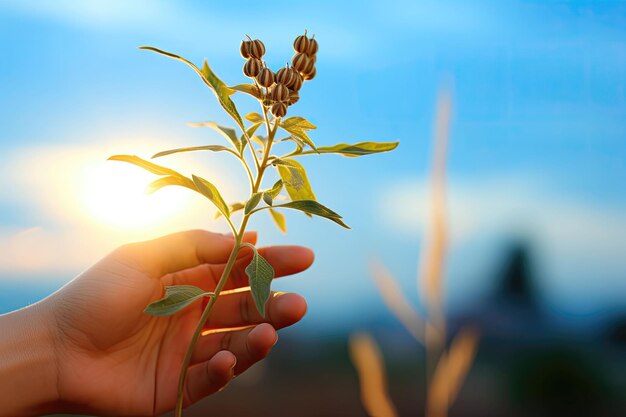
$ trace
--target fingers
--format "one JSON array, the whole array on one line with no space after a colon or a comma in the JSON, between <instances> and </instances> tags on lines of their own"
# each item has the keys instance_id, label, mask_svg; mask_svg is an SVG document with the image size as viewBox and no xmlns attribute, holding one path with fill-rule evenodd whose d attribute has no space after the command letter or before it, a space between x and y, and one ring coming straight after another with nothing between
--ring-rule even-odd
<instances>
[{"instance_id":1,"label":"fingers","mask_svg":"<svg viewBox=\"0 0 626 417\"><path fill-rule=\"evenodd\" d=\"M233 353L237 359L237 365L235 369L235 374L239 374L244 371L253 364L266 356L279 339L274 326L264 323L259 325L240 330L212 333L202 336L199 340L191 359L192 364L200 363L205 361L217 352L221 350L227 350Z\"/></svg>"},{"instance_id":2,"label":"fingers","mask_svg":"<svg viewBox=\"0 0 626 417\"><path fill-rule=\"evenodd\" d=\"M235 241L233 236L224 235L201 230L192 230L169 235L149 241L125 245L114 254L152 276L158 278L166 274L190 268L207 263L218 264L226 262L233 248ZM245 238L252 242L256 242L256 232L249 232Z\"/></svg>"},{"instance_id":3,"label":"fingers","mask_svg":"<svg viewBox=\"0 0 626 417\"><path fill-rule=\"evenodd\" d=\"M188 406L211 394L215 393L225 386L234 376L237 359L233 353L226 351L220 351L209 360L189 367L185 383L184 400L184 405Z\"/></svg>"},{"instance_id":4,"label":"fingers","mask_svg":"<svg viewBox=\"0 0 626 417\"><path fill-rule=\"evenodd\" d=\"M229 294L224 294L218 297L213 310L207 323L206 328L213 329L236 327L266 322L270 323L277 328L282 328L293 324L297 322L305 315L307 307L306 300L302 296L292 293L278 293L274 292L268 301L266 308L266 318L261 317L257 310L251 295L249 291Z\"/></svg>"},{"instance_id":5,"label":"fingers","mask_svg":"<svg viewBox=\"0 0 626 417\"><path fill-rule=\"evenodd\" d=\"M275 272L275 277L290 275L306 270L312 263L315 256L310 249L300 246L273 246L259 249L259 253L271 264ZM222 264L218 265L205 264L183 271L178 272L172 276L166 277L168 279L163 285L194 285L211 292L216 286L226 265ZM252 251L248 248L244 248L240 253L231 273L230 277L224 289L229 290L249 286L248 279L245 269L252 259Z\"/></svg>"}]
</instances>

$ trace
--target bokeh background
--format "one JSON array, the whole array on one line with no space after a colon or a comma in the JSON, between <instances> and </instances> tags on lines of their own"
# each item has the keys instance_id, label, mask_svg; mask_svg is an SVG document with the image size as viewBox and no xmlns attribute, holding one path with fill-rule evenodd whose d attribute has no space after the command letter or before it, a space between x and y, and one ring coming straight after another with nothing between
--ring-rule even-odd
<instances>
[{"instance_id":1,"label":"bokeh background","mask_svg":"<svg viewBox=\"0 0 626 417\"><path fill-rule=\"evenodd\" d=\"M231 124L210 92L186 66L135 48L148 44L177 53L199 64L204 57L228 84L245 82L238 47L245 33L265 42L268 65L277 69L291 58L293 38L307 28L320 43L317 78L303 87L301 100L289 112L305 116L319 127L312 135L318 145L367 140L401 141L396 152L355 159L328 156L303 160L319 200L342 214L354 230L348 232L325 220L288 213L289 234L284 236L264 216L253 222L263 245L294 243L311 246L318 256L315 265L302 275L277 281L274 288L303 293L309 301L308 315L300 325L284 331L273 355L223 392L194 407L189 415L362 415L356 374L348 358L347 337L354 329L373 332L387 361L391 395L402 415L422 415L424 403L423 351L389 313L370 277L369 262L377 258L385 262L417 309L422 309L416 272L428 224L428 184L438 92L449 91L453 103L447 176L449 235L445 264L445 305L452 329L468 321L479 325L482 336L477 359L451 415L624 415L626 411L626 91L626 3L618 1L429 1L339 2L61 1L0 1L0 313L26 306L53 292L118 245L192 227L227 232L225 224L213 221L213 207L185 190L165 189L150 197L142 192L152 176L131 166L105 161L110 154L131 153L147 157L162 149L222 142L212 131L189 128L185 123L210 120ZM213 154L171 156L168 165L212 180L231 201L245 194L246 181L238 165ZM236 99L242 114L254 108L246 96Z\"/></svg>"}]
</instances>

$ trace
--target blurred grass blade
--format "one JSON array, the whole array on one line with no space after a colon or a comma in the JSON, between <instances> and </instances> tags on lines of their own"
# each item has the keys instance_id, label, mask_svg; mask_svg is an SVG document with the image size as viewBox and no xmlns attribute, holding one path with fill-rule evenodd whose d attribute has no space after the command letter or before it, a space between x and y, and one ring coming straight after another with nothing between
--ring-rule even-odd
<instances>
[{"instance_id":1,"label":"blurred grass blade","mask_svg":"<svg viewBox=\"0 0 626 417\"><path fill-rule=\"evenodd\" d=\"M362 403L366 411L370 416L377 417L394 417L398 415L389 395L383 360L379 349L373 338L368 333L357 333L351 335L349 343L350 357L358 373L360 385L360 394Z\"/></svg>"},{"instance_id":2,"label":"blurred grass blade","mask_svg":"<svg viewBox=\"0 0 626 417\"><path fill-rule=\"evenodd\" d=\"M455 401L472 364L478 344L478 332L470 328L465 328L460 331L452 342L447 354L442 355L438 363L429 389L427 401L427 417L436 417L445 416L448 410Z\"/></svg>"},{"instance_id":3,"label":"blurred grass blade","mask_svg":"<svg viewBox=\"0 0 626 417\"><path fill-rule=\"evenodd\" d=\"M425 324L423 319L410 304L399 286L389 271L385 268L383 264L376 260L370 262L370 271L374 281L378 287L381 295L386 305L396 316L414 338L420 343L424 344L424 338Z\"/></svg>"}]
</instances>

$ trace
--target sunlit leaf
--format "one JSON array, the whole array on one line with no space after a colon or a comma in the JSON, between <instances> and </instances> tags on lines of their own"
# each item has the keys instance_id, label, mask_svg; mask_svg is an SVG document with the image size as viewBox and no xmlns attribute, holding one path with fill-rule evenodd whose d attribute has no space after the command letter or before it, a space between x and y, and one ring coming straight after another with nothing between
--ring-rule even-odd
<instances>
[{"instance_id":1,"label":"sunlit leaf","mask_svg":"<svg viewBox=\"0 0 626 417\"><path fill-rule=\"evenodd\" d=\"M244 209L245 205L243 202L236 202L229 205L229 211L231 215L236 212L241 210ZM222 212L217 211L214 216L215 221L216 220L222 216Z\"/></svg>"},{"instance_id":2,"label":"sunlit leaf","mask_svg":"<svg viewBox=\"0 0 626 417\"><path fill-rule=\"evenodd\" d=\"M189 126L194 127L207 127L211 128L222 135L227 139L233 144L235 148L239 150L241 146L241 142L237 136L235 129L219 125L214 122L200 122L198 123L188 123Z\"/></svg>"},{"instance_id":3,"label":"sunlit leaf","mask_svg":"<svg viewBox=\"0 0 626 417\"><path fill-rule=\"evenodd\" d=\"M273 199L275 199L278 195L282 189L283 185L283 182L280 178L272 187L272 188L267 190L263 192L263 199L270 207L273 203Z\"/></svg>"},{"instance_id":4,"label":"sunlit leaf","mask_svg":"<svg viewBox=\"0 0 626 417\"><path fill-rule=\"evenodd\" d=\"M246 267L245 271L249 279L251 293L258 311L265 318L265 307L271 293L271 282L274 277L274 270L270 264L261 256L254 247L254 255L250 264Z\"/></svg>"},{"instance_id":5,"label":"sunlit leaf","mask_svg":"<svg viewBox=\"0 0 626 417\"><path fill-rule=\"evenodd\" d=\"M361 142L354 144L339 144L332 146L317 147L317 152L309 151L302 152L301 154L328 153L340 154L347 157L355 157L372 154L386 152L393 150L398 146L399 142Z\"/></svg>"},{"instance_id":6,"label":"sunlit leaf","mask_svg":"<svg viewBox=\"0 0 626 417\"><path fill-rule=\"evenodd\" d=\"M166 293L164 297L148 305L144 311L146 313L155 316L166 316L171 315L177 312L199 299L206 296L213 296L213 293L207 292L197 287L190 285L178 285L176 286L169 286L165 287Z\"/></svg>"},{"instance_id":7,"label":"sunlit leaf","mask_svg":"<svg viewBox=\"0 0 626 417\"><path fill-rule=\"evenodd\" d=\"M241 84L229 87L230 89L245 93L250 95L258 99L262 99L262 94L260 90L256 85L252 84Z\"/></svg>"},{"instance_id":8,"label":"sunlit leaf","mask_svg":"<svg viewBox=\"0 0 626 417\"><path fill-rule=\"evenodd\" d=\"M253 123L263 123L264 121L264 117L260 114L256 112L250 112L244 116L245 119Z\"/></svg>"},{"instance_id":9,"label":"sunlit leaf","mask_svg":"<svg viewBox=\"0 0 626 417\"><path fill-rule=\"evenodd\" d=\"M277 169L287 191L292 200L316 200L316 197L310 185L306 171L300 163L291 159L277 159L273 161Z\"/></svg>"},{"instance_id":10,"label":"sunlit leaf","mask_svg":"<svg viewBox=\"0 0 626 417\"><path fill-rule=\"evenodd\" d=\"M230 217L230 212L228 207L224 201L221 195L216 187L208 181L202 178L192 174L192 178L198 192L199 192L209 199L218 209L225 217Z\"/></svg>"},{"instance_id":11,"label":"sunlit leaf","mask_svg":"<svg viewBox=\"0 0 626 417\"><path fill-rule=\"evenodd\" d=\"M166 176L164 175L173 176L181 176L183 175L173 170L153 163L145 160L137 156L133 155L115 155L108 158L108 160L121 161L130 163L140 167L154 174L159 175Z\"/></svg>"},{"instance_id":12,"label":"sunlit leaf","mask_svg":"<svg viewBox=\"0 0 626 417\"><path fill-rule=\"evenodd\" d=\"M244 214L249 214L259 203L261 199L262 193L258 192L254 193L251 197L246 203L244 210Z\"/></svg>"},{"instance_id":13,"label":"sunlit leaf","mask_svg":"<svg viewBox=\"0 0 626 417\"><path fill-rule=\"evenodd\" d=\"M193 181L185 177L181 176L166 176L158 179L150 183L146 188L146 192L150 194L166 186L182 186L188 188L192 190L197 191L197 190Z\"/></svg>"},{"instance_id":14,"label":"sunlit leaf","mask_svg":"<svg viewBox=\"0 0 626 417\"><path fill-rule=\"evenodd\" d=\"M326 218L338 224L343 227L350 229L350 227L348 226L341 220L342 216L324 206L316 201L312 200L299 200L279 205L275 205L274 208L289 208L299 210L312 215L315 215Z\"/></svg>"},{"instance_id":15,"label":"sunlit leaf","mask_svg":"<svg viewBox=\"0 0 626 417\"><path fill-rule=\"evenodd\" d=\"M182 152L201 151L206 150L216 152L224 151L236 154L230 148L220 145L205 145L207 146L202 146L179 148L173 149L160 152L152 156L152 158L158 158L164 156Z\"/></svg>"},{"instance_id":16,"label":"sunlit leaf","mask_svg":"<svg viewBox=\"0 0 626 417\"><path fill-rule=\"evenodd\" d=\"M280 126L286 130L289 129L294 129L309 130L316 129L316 126L304 118L299 116L293 116L295 117L290 117L281 121Z\"/></svg>"},{"instance_id":17,"label":"sunlit leaf","mask_svg":"<svg viewBox=\"0 0 626 417\"><path fill-rule=\"evenodd\" d=\"M289 141L293 142L296 146L295 150L289 155L297 155L301 154L305 146L305 143L300 139L292 135L289 136L274 142L280 142Z\"/></svg>"},{"instance_id":18,"label":"sunlit leaf","mask_svg":"<svg viewBox=\"0 0 626 417\"><path fill-rule=\"evenodd\" d=\"M247 140L246 136L254 140L255 138L254 134L258 128L262 125L262 122L257 122L255 123L254 123L246 129L246 135L242 134L241 136L241 140L242 146L243 148L243 144L245 144ZM240 152L242 151L241 149Z\"/></svg>"},{"instance_id":19,"label":"sunlit leaf","mask_svg":"<svg viewBox=\"0 0 626 417\"><path fill-rule=\"evenodd\" d=\"M285 215L275 210L270 208L269 212L273 220L277 226L283 233L287 233L286 220Z\"/></svg>"}]
</instances>

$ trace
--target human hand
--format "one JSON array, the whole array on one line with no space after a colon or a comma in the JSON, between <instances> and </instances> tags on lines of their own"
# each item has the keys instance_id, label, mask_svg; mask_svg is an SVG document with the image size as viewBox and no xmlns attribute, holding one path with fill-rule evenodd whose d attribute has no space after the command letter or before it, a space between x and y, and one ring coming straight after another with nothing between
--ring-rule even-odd
<instances>
[{"instance_id":1,"label":"human hand","mask_svg":"<svg viewBox=\"0 0 626 417\"><path fill-rule=\"evenodd\" d=\"M142 312L147 304L163 296L163 286L189 284L210 291L214 289L235 242L232 237L201 231L190 231L171 235L151 241L126 245L113 252L40 304L37 308L52 325L47 337L53 345L55 368L53 373L58 398L46 409L55 411L123 416L128 415L157 415L173 409L176 401L177 381L187 346L203 309L203 303L198 301L173 316L154 317ZM233 376L241 373L268 354L277 339L276 330L301 320L306 311L306 302L300 295L275 292L268 303L266 321L258 314L249 291L239 290L249 284L244 270L253 255L251 250L243 249L238 257L225 290L219 298L194 352L186 379L185 406L189 405L221 389ZM313 253L308 249L296 246L277 246L260 249L261 255L273 265L277 276L291 275L308 268L313 260ZM243 239L254 244L257 235L249 232Z\"/></svg>"}]
</instances>

